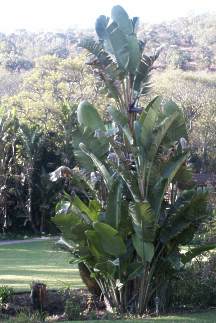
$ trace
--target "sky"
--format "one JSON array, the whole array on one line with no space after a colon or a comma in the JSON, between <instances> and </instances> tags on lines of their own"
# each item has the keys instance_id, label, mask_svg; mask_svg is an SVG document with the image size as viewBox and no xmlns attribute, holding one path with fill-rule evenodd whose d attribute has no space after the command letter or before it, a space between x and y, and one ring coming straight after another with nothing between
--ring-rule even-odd
<instances>
[{"instance_id":1,"label":"sky","mask_svg":"<svg viewBox=\"0 0 216 323\"><path fill-rule=\"evenodd\" d=\"M130 16L139 16L143 22L152 23L156 23L173 19L191 14L198 14L206 12L216 12L216 0L0 0L0 32L12 32L18 29L26 29L32 31L61 31L76 26L80 28L94 28L94 23L96 19L100 14L104 14L110 16L110 12L113 5L120 4L126 9Z\"/></svg>"}]
</instances>

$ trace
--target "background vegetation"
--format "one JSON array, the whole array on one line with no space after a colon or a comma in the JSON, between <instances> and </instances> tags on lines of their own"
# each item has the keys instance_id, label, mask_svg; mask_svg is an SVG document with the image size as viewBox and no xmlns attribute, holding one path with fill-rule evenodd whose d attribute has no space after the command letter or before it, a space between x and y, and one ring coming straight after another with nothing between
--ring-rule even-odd
<instances>
[{"instance_id":1,"label":"background vegetation","mask_svg":"<svg viewBox=\"0 0 216 323\"><path fill-rule=\"evenodd\" d=\"M77 203L81 200L88 204L85 182L76 177L76 173L83 165L89 173L96 170L89 167L89 158L83 159L85 148L80 153L77 149L84 130L78 127L75 113L80 100L87 100L98 107L98 112L105 122L110 121L107 108L115 99L112 90L118 88L119 83L105 82L96 68L94 59L86 55L86 51L76 46L84 34L75 30L69 30L64 33L31 33L21 30L9 35L0 34L0 101L1 105L0 140L0 219L1 237L18 233L27 234L60 233L50 219L54 214L54 207L60 199L70 196L78 196ZM141 25L139 33L147 54L155 61L154 53L160 51L160 55L151 71L152 77L152 89L148 96L143 96L140 100L141 106L149 103L156 94L161 94L165 100L172 99L178 104L185 117L189 146L192 150L191 165L194 173L214 173L216 164L216 148L215 144L216 126L216 79L214 75L216 68L215 46L216 19L214 15L203 15L198 17L179 19L174 22L151 26ZM182 304L190 306L198 303L202 306L211 305L212 298L206 297L209 290L215 295L214 291L205 279L206 271L211 277L211 281L215 283L214 270L214 256L209 261L201 265L191 264L178 278L186 283L181 285L181 293L174 294L172 304ZM113 144L112 149L118 151L115 145L107 140L95 140L94 127L86 131L83 140L89 150L95 153L102 163L106 155L108 145ZM193 243L215 241L214 218L210 224L195 225L198 232ZM74 170L71 182L62 172L60 178L52 183L49 174L62 165ZM9 260L13 255L13 247L5 247L4 251ZM98 205L94 204L89 212L94 216L98 211ZM104 191L99 189L102 208L104 210ZM187 287L194 288L195 297L191 299ZM85 37L94 35L93 31L85 31ZM135 246L139 256L143 250ZM147 247L149 260L153 256ZM135 167L132 162L130 170L135 171ZM115 257L118 251L114 251L110 254ZM173 292L179 285L172 285ZM202 286L202 292L195 293ZM125 131L121 121L119 126ZM91 157L87 150L87 157ZM111 262L116 260L110 257ZM120 82L122 76L118 75ZM82 183L84 190L80 189ZM120 290L122 286L115 287ZM83 205L79 204L82 210ZM112 125L109 130L113 130Z\"/></svg>"}]
</instances>

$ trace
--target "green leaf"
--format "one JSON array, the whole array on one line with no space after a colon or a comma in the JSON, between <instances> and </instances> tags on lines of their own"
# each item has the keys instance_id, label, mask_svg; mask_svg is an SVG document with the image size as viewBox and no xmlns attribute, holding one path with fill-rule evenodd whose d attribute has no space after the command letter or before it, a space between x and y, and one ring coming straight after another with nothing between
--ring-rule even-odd
<instances>
[{"instance_id":1,"label":"green leaf","mask_svg":"<svg viewBox=\"0 0 216 323\"><path fill-rule=\"evenodd\" d=\"M179 115L179 114L180 113L176 112L171 115L171 116L166 118L159 124L155 130L153 141L150 149L148 153L148 159L153 161L160 145L161 145L165 136L172 125Z\"/></svg>"},{"instance_id":2,"label":"green leaf","mask_svg":"<svg viewBox=\"0 0 216 323\"><path fill-rule=\"evenodd\" d=\"M174 159L169 161L165 168L164 169L162 175L164 178L168 178L170 183L171 181L174 177L182 165L186 160L189 156L189 153L184 153L184 154L174 157Z\"/></svg>"},{"instance_id":3,"label":"green leaf","mask_svg":"<svg viewBox=\"0 0 216 323\"><path fill-rule=\"evenodd\" d=\"M77 207L80 211L85 213L89 218L92 221L97 221L99 216L100 206L98 202L96 200L90 201L90 207L89 207L76 195L72 202L73 205Z\"/></svg>"},{"instance_id":4,"label":"green leaf","mask_svg":"<svg viewBox=\"0 0 216 323\"><path fill-rule=\"evenodd\" d=\"M135 34L134 34L127 36L129 55L129 61L128 68L129 72L133 75L135 75L140 62L140 49L139 44L137 38Z\"/></svg>"},{"instance_id":5,"label":"green leaf","mask_svg":"<svg viewBox=\"0 0 216 323\"><path fill-rule=\"evenodd\" d=\"M107 153L109 149L109 143L106 137L102 137L98 138L94 136L94 130L88 128L83 131L82 127L80 127L74 130L72 134L72 143L74 150L74 154L77 162L80 166L80 168L83 168L89 171L93 171L94 169L95 168L91 158L82 151L80 150L79 146L80 142L84 143L84 145L89 148L88 149L92 153L102 162L106 159Z\"/></svg>"},{"instance_id":6,"label":"green leaf","mask_svg":"<svg viewBox=\"0 0 216 323\"><path fill-rule=\"evenodd\" d=\"M106 223L107 223L118 230L121 219L121 215L122 209L121 210L122 194L123 184L121 179L119 178L117 178L117 179L113 181L112 187L109 193L107 202L106 215Z\"/></svg>"},{"instance_id":7,"label":"green leaf","mask_svg":"<svg viewBox=\"0 0 216 323\"><path fill-rule=\"evenodd\" d=\"M131 21L128 16L127 12L119 5L117 5L113 7L111 13L112 20L116 22L119 28L123 33L128 34L132 34L133 32L133 26Z\"/></svg>"},{"instance_id":8,"label":"green leaf","mask_svg":"<svg viewBox=\"0 0 216 323\"><path fill-rule=\"evenodd\" d=\"M111 188L113 179L112 178L104 164L92 153L89 151L83 143L80 143L79 147L84 153L90 157L96 167L103 177L103 178L108 190L112 189Z\"/></svg>"},{"instance_id":9,"label":"green leaf","mask_svg":"<svg viewBox=\"0 0 216 323\"><path fill-rule=\"evenodd\" d=\"M154 186L152 190L152 198L151 196L152 203L154 210L158 217L160 210L162 201L163 201L166 190L168 185L172 180L181 167L185 162L188 157L188 153L186 153L179 156L177 156L168 162L163 171L161 177L157 183Z\"/></svg>"},{"instance_id":10,"label":"green leaf","mask_svg":"<svg viewBox=\"0 0 216 323\"><path fill-rule=\"evenodd\" d=\"M71 241L75 242L79 244L86 239L85 238L85 234L84 232L90 227L82 221L77 214L70 212L70 213L63 215L64 214L54 215L56 216L51 219L55 223L62 233L64 238Z\"/></svg>"},{"instance_id":11,"label":"green leaf","mask_svg":"<svg viewBox=\"0 0 216 323\"><path fill-rule=\"evenodd\" d=\"M127 269L128 273L127 280L133 280L135 278L143 275L144 269L143 263L135 262L136 263L132 263L128 265Z\"/></svg>"},{"instance_id":12,"label":"green leaf","mask_svg":"<svg viewBox=\"0 0 216 323\"><path fill-rule=\"evenodd\" d=\"M160 98L158 97L150 103L147 107L147 112L143 111L139 118L140 126L140 131L136 131L136 141L138 145L142 146L144 150L146 155L152 142L154 137L154 133L153 132L159 113L160 102Z\"/></svg>"},{"instance_id":13,"label":"green leaf","mask_svg":"<svg viewBox=\"0 0 216 323\"><path fill-rule=\"evenodd\" d=\"M111 106L109 106L108 111L111 116L118 126L120 126L123 132L127 138L130 144L133 145L133 136L130 130L128 123L128 119L126 115L125 115L121 112L115 108L114 108Z\"/></svg>"},{"instance_id":14,"label":"green leaf","mask_svg":"<svg viewBox=\"0 0 216 323\"><path fill-rule=\"evenodd\" d=\"M89 204L88 206L91 212L91 218L94 222L97 221L98 221L101 209L101 204L96 200L90 200Z\"/></svg>"},{"instance_id":15,"label":"green leaf","mask_svg":"<svg viewBox=\"0 0 216 323\"><path fill-rule=\"evenodd\" d=\"M176 113L177 111L178 115L178 118L176 118L173 125L169 130L167 134L168 138L172 139L170 140L172 141L176 141L183 137L187 139L188 137L187 133L186 124L182 110L180 109L176 103L172 101L167 101L163 106L163 114L169 117Z\"/></svg>"},{"instance_id":16,"label":"green leaf","mask_svg":"<svg viewBox=\"0 0 216 323\"><path fill-rule=\"evenodd\" d=\"M184 254L181 255L181 259L184 264L191 261L192 259L201 254L204 252L209 251L215 249L216 249L216 244L206 244L204 245L190 249L189 251Z\"/></svg>"},{"instance_id":17,"label":"green leaf","mask_svg":"<svg viewBox=\"0 0 216 323\"><path fill-rule=\"evenodd\" d=\"M137 181L137 177L131 172L128 170L128 166L127 168L121 165L112 164L112 166L113 170L117 172L118 175L120 175L122 179L125 183L127 187L131 194L134 201L140 201L140 194ZM123 161L122 161L120 152L116 149L113 143L112 142L112 146L115 152L118 156L118 157L123 164L124 165Z\"/></svg>"},{"instance_id":18,"label":"green leaf","mask_svg":"<svg viewBox=\"0 0 216 323\"><path fill-rule=\"evenodd\" d=\"M105 131L105 127L103 122L94 106L87 101L82 101L79 105L77 111L77 116L79 124L80 124L87 128L94 129L99 129L103 131Z\"/></svg>"},{"instance_id":19,"label":"green leaf","mask_svg":"<svg viewBox=\"0 0 216 323\"><path fill-rule=\"evenodd\" d=\"M183 244L188 243L192 240L194 234L201 221L208 217L207 206L207 195L204 193L197 193L196 190L189 190L183 192L178 198L174 205L167 211L166 219L160 232L160 238L161 242L166 243L172 240L179 244Z\"/></svg>"},{"instance_id":20,"label":"green leaf","mask_svg":"<svg viewBox=\"0 0 216 323\"><path fill-rule=\"evenodd\" d=\"M134 230L140 239L146 242L153 242L155 238L155 234L156 232L157 226L155 222L155 216L151 208L151 205L147 202L140 202L135 203L130 203L129 206L129 214L131 217Z\"/></svg>"},{"instance_id":21,"label":"green leaf","mask_svg":"<svg viewBox=\"0 0 216 323\"><path fill-rule=\"evenodd\" d=\"M115 273L117 268L113 263L113 262L109 260L107 261L101 261L97 263L96 262L95 268L101 272L103 273L103 275L107 276L111 276L113 277Z\"/></svg>"},{"instance_id":22,"label":"green leaf","mask_svg":"<svg viewBox=\"0 0 216 323\"><path fill-rule=\"evenodd\" d=\"M150 74L154 60L153 60L146 56L143 56L142 59L139 60L139 64L136 71L133 87L134 91L135 91L140 94L138 95L145 94L149 91L150 87Z\"/></svg>"},{"instance_id":23,"label":"green leaf","mask_svg":"<svg viewBox=\"0 0 216 323\"><path fill-rule=\"evenodd\" d=\"M118 28L113 29L111 25L107 28L107 30L109 33L109 42L112 49L112 51L116 59L118 66L125 71L126 71L129 63L129 53L127 43L127 39L123 32Z\"/></svg>"},{"instance_id":24,"label":"green leaf","mask_svg":"<svg viewBox=\"0 0 216 323\"><path fill-rule=\"evenodd\" d=\"M99 39L103 40L107 38L108 34L107 33L106 28L109 22L109 18L103 15L100 15L97 19L96 21L95 28L97 34L99 38Z\"/></svg>"},{"instance_id":25,"label":"green leaf","mask_svg":"<svg viewBox=\"0 0 216 323\"><path fill-rule=\"evenodd\" d=\"M153 100L149 102L145 109L144 108L140 116L139 121L140 121L142 125L150 109L155 110L153 111L157 111L157 115L160 110L162 98L160 96L156 96Z\"/></svg>"},{"instance_id":26,"label":"green leaf","mask_svg":"<svg viewBox=\"0 0 216 323\"><path fill-rule=\"evenodd\" d=\"M132 241L135 249L137 253L142 259L142 260L147 262L151 262L151 261L154 256L154 247L153 243L149 242L146 242L142 240L135 234L132 237Z\"/></svg>"},{"instance_id":27,"label":"green leaf","mask_svg":"<svg viewBox=\"0 0 216 323\"><path fill-rule=\"evenodd\" d=\"M85 233L86 236L89 244L89 247L91 254L99 260L99 259L104 258L105 260L106 254L104 252L104 251L101 244L101 240L98 234L93 230L86 230Z\"/></svg>"},{"instance_id":28,"label":"green leaf","mask_svg":"<svg viewBox=\"0 0 216 323\"><path fill-rule=\"evenodd\" d=\"M101 245L104 251L109 254L114 256L118 256L123 255L126 251L126 247L122 239L117 230L116 230L109 225L104 223L94 222L93 226L95 230L99 236L100 237Z\"/></svg>"}]
</instances>

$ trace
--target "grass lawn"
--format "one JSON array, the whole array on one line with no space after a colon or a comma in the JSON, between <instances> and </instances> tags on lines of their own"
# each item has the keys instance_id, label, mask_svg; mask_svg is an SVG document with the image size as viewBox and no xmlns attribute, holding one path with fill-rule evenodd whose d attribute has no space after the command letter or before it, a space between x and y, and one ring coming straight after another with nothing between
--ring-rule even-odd
<instances>
[{"instance_id":1,"label":"grass lawn","mask_svg":"<svg viewBox=\"0 0 216 323\"><path fill-rule=\"evenodd\" d=\"M40 281L46 283L49 288L61 288L71 286L69 287L76 288L81 287L82 285L78 270L75 266L68 264L70 256L67 252L56 250L55 241L38 241L27 243L22 243L11 245L0 246L0 285L7 285L12 287L17 291L29 290L31 281Z\"/></svg>"},{"instance_id":2,"label":"grass lawn","mask_svg":"<svg viewBox=\"0 0 216 323\"><path fill-rule=\"evenodd\" d=\"M155 322L156 323L185 323L216 323L216 311L210 311L208 312L199 313L191 314L187 314L168 316L163 316L156 318L145 319L139 320L118 320L114 321L110 320L103 320L104 323L109 323L113 322L120 323L149 323ZM83 323L83 321L64 321L66 322L61 322L64 323ZM101 321L95 321L91 320L93 321L88 321L88 323L98 323Z\"/></svg>"},{"instance_id":3,"label":"grass lawn","mask_svg":"<svg viewBox=\"0 0 216 323\"><path fill-rule=\"evenodd\" d=\"M0 285L7 285L12 287L17 291L22 291L29 290L30 282L39 280L46 283L49 288L59 288L68 287L77 288L83 286L76 267L68 264L70 257L68 253L56 250L54 241L37 241L29 243L22 243L11 245L0 246ZM139 323L144 322L149 323L154 322L158 323L163 322L171 323L186 322L202 323L206 322L211 323L216 322L216 310L203 313L187 314L168 316L139 320L119 320L115 323ZM110 323L114 321L103 320L103 322ZM98 323L98 321L88 321L88 323ZM69 323L69 321L65 321L64 323ZM76 323L77 321L70 321Z\"/></svg>"}]
</instances>

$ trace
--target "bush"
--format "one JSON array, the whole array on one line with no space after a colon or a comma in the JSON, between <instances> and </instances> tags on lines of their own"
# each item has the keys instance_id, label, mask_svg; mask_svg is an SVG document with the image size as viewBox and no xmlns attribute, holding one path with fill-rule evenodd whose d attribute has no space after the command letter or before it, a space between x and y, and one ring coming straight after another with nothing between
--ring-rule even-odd
<instances>
[{"instance_id":1,"label":"bush","mask_svg":"<svg viewBox=\"0 0 216 323\"><path fill-rule=\"evenodd\" d=\"M72 298L71 298L66 301L65 309L65 313L67 317L67 319L72 320L77 320L81 319L82 314L80 313L82 312L80 304Z\"/></svg>"},{"instance_id":2,"label":"bush","mask_svg":"<svg viewBox=\"0 0 216 323\"><path fill-rule=\"evenodd\" d=\"M172 291L171 304L174 306L190 306L204 308L202 307L216 306L216 254L214 253L209 256L208 260L205 261L201 258L194 262L181 273L180 273L177 281L172 281Z\"/></svg>"},{"instance_id":3,"label":"bush","mask_svg":"<svg viewBox=\"0 0 216 323\"><path fill-rule=\"evenodd\" d=\"M3 304L7 302L12 294L14 293L14 290L5 285L6 286L0 286L0 304Z\"/></svg>"}]
</instances>

